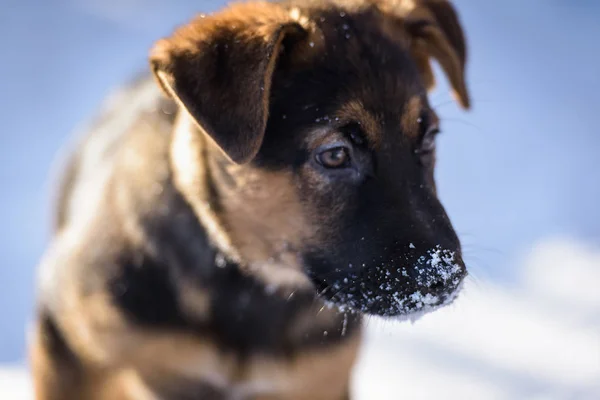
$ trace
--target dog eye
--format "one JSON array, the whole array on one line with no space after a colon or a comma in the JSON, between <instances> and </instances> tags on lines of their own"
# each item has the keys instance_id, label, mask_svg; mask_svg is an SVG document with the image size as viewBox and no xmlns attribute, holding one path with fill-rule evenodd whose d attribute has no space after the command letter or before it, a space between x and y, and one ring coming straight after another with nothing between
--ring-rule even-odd
<instances>
[{"instance_id":1,"label":"dog eye","mask_svg":"<svg viewBox=\"0 0 600 400\"><path fill-rule=\"evenodd\" d=\"M436 142L436 137L439 132L439 129L435 128L428 131L427 132L423 138L421 145L420 152L423 153L430 153L434 151L435 150Z\"/></svg>"},{"instance_id":2,"label":"dog eye","mask_svg":"<svg viewBox=\"0 0 600 400\"><path fill-rule=\"evenodd\" d=\"M437 128L429 128L423 136L421 140L420 144L415 153L423 155L431 153L435 150L436 144L436 137L441 131Z\"/></svg>"},{"instance_id":3,"label":"dog eye","mask_svg":"<svg viewBox=\"0 0 600 400\"><path fill-rule=\"evenodd\" d=\"M349 164L350 158L348 150L346 147L334 147L336 148L329 149L318 154L316 157L317 162L323 166L327 168L341 168L345 167Z\"/></svg>"},{"instance_id":4,"label":"dog eye","mask_svg":"<svg viewBox=\"0 0 600 400\"><path fill-rule=\"evenodd\" d=\"M428 129L422 138L420 143L415 152L419 159L420 163L424 166L431 166L433 162L434 158L435 151L436 145L436 137L440 130L437 127Z\"/></svg>"}]
</instances>

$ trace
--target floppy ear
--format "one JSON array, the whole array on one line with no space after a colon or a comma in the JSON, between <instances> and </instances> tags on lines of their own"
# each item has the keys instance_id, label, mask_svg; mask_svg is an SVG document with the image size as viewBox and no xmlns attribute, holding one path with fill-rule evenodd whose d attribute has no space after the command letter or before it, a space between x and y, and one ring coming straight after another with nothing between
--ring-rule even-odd
<instances>
[{"instance_id":1,"label":"floppy ear","mask_svg":"<svg viewBox=\"0 0 600 400\"><path fill-rule=\"evenodd\" d=\"M235 163L246 163L255 157L262 143L268 116L271 81L283 40L288 36L304 35L304 30L300 24L291 18L290 14L276 4L264 3L246 3L231 6L219 13L211 16L200 16L191 23L180 28L170 37L157 42L151 53L150 60L152 71L164 91L178 102Z\"/></svg>"},{"instance_id":2,"label":"floppy ear","mask_svg":"<svg viewBox=\"0 0 600 400\"><path fill-rule=\"evenodd\" d=\"M466 46L464 34L455 9L447 0L376 0L379 7L385 14L391 14L400 18L410 40L410 49L420 71L424 82L428 89L432 89L435 84L435 80L431 66L431 59L437 60L450 82L455 97L463 108L468 109L470 105L469 95L465 80L466 52Z\"/></svg>"}]
</instances>

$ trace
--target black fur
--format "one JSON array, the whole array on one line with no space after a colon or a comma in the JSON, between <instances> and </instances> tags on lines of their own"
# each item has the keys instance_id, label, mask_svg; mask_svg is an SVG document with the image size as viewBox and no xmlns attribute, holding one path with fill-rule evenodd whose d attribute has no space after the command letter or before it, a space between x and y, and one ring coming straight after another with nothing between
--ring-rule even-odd
<instances>
[{"instance_id":1,"label":"black fur","mask_svg":"<svg viewBox=\"0 0 600 400\"><path fill-rule=\"evenodd\" d=\"M113 368L131 368L155 393L171 400L199 398L227 399L230 389L209 386L209 377L187 380L196 370L160 375L182 361L182 369L209 353L237 360L219 378L235 387L257 378L240 376L264 368L263 357L305 382L277 382L292 391L321 380L306 370L328 371L325 388L307 388L307 393L330 393L343 398L360 333L362 315L409 316L452 302L466 273L458 238L436 194L434 178L435 152L422 145L438 121L427 100L427 64L434 53L465 106L469 104L464 79L465 43L455 14L450 6L424 13L428 28L405 28L401 17L377 2L293 2L283 4L257 3L232 6L219 15L200 18L155 45L150 60L157 86L142 75L124 89L124 97L101 113L67 164L58 199L54 245L48 256L39 307L39 354L52 361L36 370L38 387L49 391L44 400L85 397L109 383ZM186 337L165 362L149 348L169 334ZM347 161L336 166L322 162L322 154L340 148ZM105 344L106 360L87 360L95 355L80 348ZM140 351L118 353L139 337ZM415 8L430 8L429 1L415 0ZM74 317L93 332L69 324ZM422 32L438 29L437 35L416 38ZM97 315L81 315L91 303ZM444 34L450 41L435 41Z\"/></svg>"}]
</instances>

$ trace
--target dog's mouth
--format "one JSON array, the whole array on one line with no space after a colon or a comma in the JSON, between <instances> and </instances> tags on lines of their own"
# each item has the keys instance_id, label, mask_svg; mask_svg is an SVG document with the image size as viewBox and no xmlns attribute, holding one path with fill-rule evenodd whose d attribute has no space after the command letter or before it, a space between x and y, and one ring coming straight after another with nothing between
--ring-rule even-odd
<instances>
[{"instance_id":1,"label":"dog's mouth","mask_svg":"<svg viewBox=\"0 0 600 400\"><path fill-rule=\"evenodd\" d=\"M373 315L393 318L397 320L407 320L414 321L426 314L448 305L452 303L457 297L463 285L462 278L459 283L447 293L442 295L429 293L424 290L416 290L410 294L406 294L399 292L387 293L384 291L381 293L372 292L367 294L363 293L357 296L352 293L344 293L340 292L325 301L332 306L337 307L340 311L347 312L356 312L369 315Z\"/></svg>"},{"instance_id":2,"label":"dog's mouth","mask_svg":"<svg viewBox=\"0 0 600 400\"><path fill-rule=\"evenodd\" d=\"M345 312L357 312L365 314L413 320L425 314L452 303L460 292L467 273L463 263L453 252L436 247L428 252L409 267L398 265L394 262L369 266L364 264L359 268L352 266L331 278L314 280L320 296L329 304Z\"/></svg>"}]
</instances>

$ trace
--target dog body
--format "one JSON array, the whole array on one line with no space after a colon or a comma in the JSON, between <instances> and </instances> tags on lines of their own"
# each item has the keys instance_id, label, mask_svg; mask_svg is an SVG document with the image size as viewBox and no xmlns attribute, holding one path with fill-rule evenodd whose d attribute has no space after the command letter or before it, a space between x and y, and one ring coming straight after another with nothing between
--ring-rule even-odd
<instances>
[{"instance_id":1,"label":"dog body","mask_svg":"<svg viewBox=\"0 0 600 400\"><path fill-rule=\"evenodd\" d=\"M342 398L358 343L358 322L356 316L345 317L327 307L314 317L322 306L306 293L294 293L293 287L275 297L266 286L230 266L217 267L209 277L170 276L172 264L188 269L224 262L211 245L192 208L174 186L170 155L178 141L188 139L185 131L173 131L176 109L171 101L163 99L153 81L140 81L120 95L83 143L71 162L58 211L56 238L41 267L40 315L33 362L38 386L38 399L136 399L153 397L139 394L140 388L166 399L206 398L210 399L249 398L259 395L275 395L301 399L306 380L321 386L316 398ZM130 119L118 120L119 109L138 104Z\"/></svg>"},{"instance_id":2,"label":"dog body","mask_svg":"<svg viewBox=\"0 0 600 400\"><path fill-rule=\"evenodd\" d=\"M435 194L433 138L438 120L428 104L425 90L434 83L428 60L436 58L446 72L462 105L469 106L464 79L465 43L455 13L446 1L307 3L252 3L231 6L215 16L201 17L155 45L150 63L158 84L144 76L114 98L68 161L59 198L54 239L41 264L38 314L31 349L37 399L168 399L348 399L350 372L360 343L361 315L410 316L441 306L453 300L466 273L460 257L460 244Z\"/></svg>"}]
</instances>

